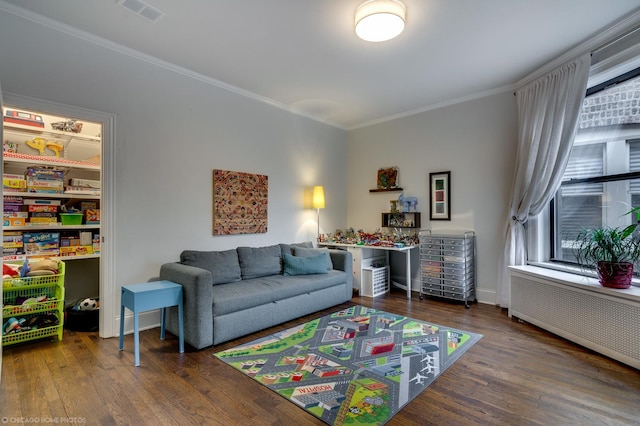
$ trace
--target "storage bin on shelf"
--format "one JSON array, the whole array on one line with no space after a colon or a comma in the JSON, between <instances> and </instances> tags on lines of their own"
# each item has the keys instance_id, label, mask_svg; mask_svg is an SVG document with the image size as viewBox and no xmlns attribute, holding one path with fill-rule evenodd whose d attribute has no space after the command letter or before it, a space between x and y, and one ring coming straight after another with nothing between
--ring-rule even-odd
<instances>
[{"instance_id":1,"label":"storage bin on shelf","mask_svg":"<svg viewBox=\"0 0 640 426\"><path fill-rule=\"evenodd\" d=\"M3 280L2 339L2 346L48 337L57 336L61 341L63 333L64 311L64 283L65 263L59 260L58 274L19 278L12 278ZM5 334L5 327L10 318L25 319L24 324L40 319L47 320L45 324L39 327L15 333ZM22 299L37 298L44 295L46 300L25 305L16 302ZM52 319L51 315L58 319L56 325L48 325Z\"/></svg>"},{"instance_id":2,"label":"storage bin on shelf","mask_svg":"<svg viewBox=\"0 0 640 426\"><path fill-rule=\"evenodd\" d=\"M82 222L84 214L82 213L61 213L59 214L61 221L62 225L78 225L82 224Z\"/></svg>"}]
</instances>

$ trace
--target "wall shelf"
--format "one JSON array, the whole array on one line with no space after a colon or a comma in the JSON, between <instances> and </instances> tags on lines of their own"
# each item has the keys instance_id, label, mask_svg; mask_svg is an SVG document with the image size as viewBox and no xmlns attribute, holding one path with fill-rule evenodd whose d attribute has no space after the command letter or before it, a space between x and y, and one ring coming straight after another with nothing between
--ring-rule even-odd
<instances>
[{"instance_id":1,"label":"wall shelf","mask_svg":"<svg viewBox=\"0 0 640 426\"><path fill-rule=\"evenodd\" d=\"M39 198L64 199L81 199L100 200L100 195L95 193L95 191L83 191L87 193L75 192L54 193L32 192L18 192L4 191L2 196L11 196L22 197Z\"/></svg>"},{"instance_id":2,"label":"wall shelf","mask_svg":"<svg viewBox=\"0 0 640 426\"><path fill-rule=\"evenodd\" d=\"M21 261L32 256L53 254L56 258L91 259L100 257L96 241L102 226L98 223L81 224L62 224L59 214L73 208L80 210L99 209L101 197L100 183L101 177L101 138L96 123L84 123L97 135L58 131L7 122L4 115L3 122L3 172L23 179L22 186L15 184L19 192L7 188L3 188L3 197L14 197L4 204L5 215L9 217L4 227L3 256L4 261ZM51 186L51 191L68 191L64 192L31 192L27 185L29 167L46 167L55 170L55 186ZM45 139L45 145L51 143L65 148L58 150L44 150L30 145L24 140L37 137ZM86 292L85 283L89 278L75 266L76 273L70 275L78 277L77 292ZM29 234L48 239L42 248L24 239ZM70 186L74 179L98 182L97 186L90 182L86 186ZM45 116L44 120L48 123L62 120L62 117ZM38 216L56 222L40 222L34 219ZM10 221L13 213L22 220ZM78 245L81 234L85 239L82 245ZM49 207L51 210L38 210L38 207ZM97 288L90 293L97 294Z\"/></svg>"},{"instance_id":3,"label":"wall shelf","mask_svg":"<svg viewBox=\"0 0 640 426\"><path fill-rule=\"evenodd\" d=\"M396 213L382 213L382 227L393 228L411 228L416 229L421 227L421 217L419 212L398 212Z\"/></svg>"},{"instance_id":4,"label":"wall shelf","mask_svg":"<svg viewBox=\"0 0 640 426\"><path fill-rule=\"evenodd\" d=\"M399 188L384 188L370 189L369 191L370 193L387 192L399 192L403 191L403 188L397 187Z\"/></svg>"}]
</instances>

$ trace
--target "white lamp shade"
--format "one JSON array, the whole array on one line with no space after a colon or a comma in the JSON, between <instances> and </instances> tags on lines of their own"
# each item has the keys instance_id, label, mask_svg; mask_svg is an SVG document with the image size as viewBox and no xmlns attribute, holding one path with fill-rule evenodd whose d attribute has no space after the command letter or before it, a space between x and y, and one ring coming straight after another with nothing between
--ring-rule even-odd
<instances>
[{"instance_id":1,"label":"white lamp shade","mask_svg":"<svg viewBox=\"0 0 640 426\"><path fill-rule=\"evenodd\" d=\"M325 204L324 191L323 186L314 186L313 189L312 204L313 208L319 209L320 208L325 208Z\"/></svg>"},{"instance_id":2,"label":"white lamp shade","mask_svg":"<svg viewBox=\"0 0 640 426\"><path fill-rule=\"evenodd\" d=\"M376 42L387 41L399 35L404 29L406 14L406 8L402 2L395 0L368 0L357 9L355 16L355 33L362 39L367 41Z\"/></svg>"}]
</instances>

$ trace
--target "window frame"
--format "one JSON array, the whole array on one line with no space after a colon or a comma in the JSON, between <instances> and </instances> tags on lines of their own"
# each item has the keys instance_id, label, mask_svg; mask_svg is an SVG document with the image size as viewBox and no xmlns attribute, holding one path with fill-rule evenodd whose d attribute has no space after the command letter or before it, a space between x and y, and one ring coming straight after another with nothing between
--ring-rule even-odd
<instances>
[{"instance_id":1,"label":"window frame","mask_svg":"<svg viewBox=\"0 0 640 426\"><path fill-rule=\"evenodd\" d=\"M548 205L538 217L530 221L525 225L529 243L529 263L554 269L564 270L579 275L596 276L595 271L588 270L569 260L556 259L556 252L559 246L556 236L558 232L557 198L562 187L582 184L615 182L620 181L630 181L634 179L640 179L640 170L620 173L607 174L606 166L603 175L583 178L573 178L562 182L560 187ZM631 70L588 88L585 97L592 95L640 76L640 66ZM636 124L637 131L632 131L628 138L623 135L616 138L628 144L635 143L640 143L640 124ZM640 274L640 270L636 270L633 285L640 286L640 280L636 277Z\"/></svg>"}]
</instances>

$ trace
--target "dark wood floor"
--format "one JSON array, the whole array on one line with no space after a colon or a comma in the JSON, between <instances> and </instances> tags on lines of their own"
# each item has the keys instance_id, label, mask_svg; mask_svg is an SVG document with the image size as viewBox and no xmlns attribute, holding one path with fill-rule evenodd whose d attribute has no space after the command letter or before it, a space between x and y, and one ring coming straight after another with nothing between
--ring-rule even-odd
<instances>
[{"instance_id":1,"label":"dark wood floor","mask_svg":"<svg viewBox=\"0 0 640 426\"><path fill-rule=\"evenodd\" d=\"M355 297L352 302L284 324L256 334L200 351L187 347L184 354L177 353L177 338L169 335L165 341L159 340L159 329L141 332L141 367L133 367L133 342L131 334L126 336L124 352L118 351L118 338L102 339L95 333L65 331L62 342L40 342L4 347L0 394L0 416L12 422L31 417L43 423L48 419L106 425L126 424L181 425L319 425L323 423L285 399L213 357L213 353L354 304L361 304L439 324L483 334L483 338L421 394L390 421L388 425L443 425L492 424L515 425L617 425L640 424L640 372L527 324L512 320L499 307L477 304L468 309L461 305L432 299L408 301L401 290L376 299Z\"/></svg>"}]
</instances>

